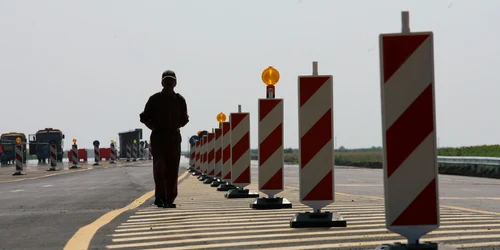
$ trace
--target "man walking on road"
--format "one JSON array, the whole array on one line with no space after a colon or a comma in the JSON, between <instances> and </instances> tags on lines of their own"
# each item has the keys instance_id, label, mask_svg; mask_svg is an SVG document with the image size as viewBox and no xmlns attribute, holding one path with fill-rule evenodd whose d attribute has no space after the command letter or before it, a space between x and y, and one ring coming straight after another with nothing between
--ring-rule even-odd
<instances>
[{"instance_id":1,"label":"man walking on road","mask_svg":"<svg viewBox=\"0 0 500 250\"><path fill-rule=\"evenodd\" d=\"M186 101L180 94L173 92L177 82L175 72L168 70L162 73L162 82L163 90L151 96L147 102L144 110L140 115L140 121L146 125L152 131L150 139L150 145L153 157L153 167L155 186L155 203L158 207L173 208L177 207L174 203L177 195L177 182L181 152L181 139L180 128L185 126L189 121L189 117L187 113L187 106Z\"/></svg>"}]
</instances>

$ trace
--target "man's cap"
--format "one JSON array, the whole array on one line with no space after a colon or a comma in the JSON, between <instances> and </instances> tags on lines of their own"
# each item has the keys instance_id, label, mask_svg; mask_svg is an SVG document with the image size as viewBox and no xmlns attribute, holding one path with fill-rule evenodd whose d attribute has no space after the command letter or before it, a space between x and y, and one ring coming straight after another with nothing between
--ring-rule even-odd
<instances>
[{"instance_id":1,"label":"man's cap","mask_svg":"<svg viewBox=\"0 0 500 250\"><path fill-rule=\"evenodd\" d=\"M167 78L173 78L171 79L176 80L176 76L174 71L170 70L167 70L163 72L162 75L162 81L166 79Z\"/></svg>"}]
</instances>

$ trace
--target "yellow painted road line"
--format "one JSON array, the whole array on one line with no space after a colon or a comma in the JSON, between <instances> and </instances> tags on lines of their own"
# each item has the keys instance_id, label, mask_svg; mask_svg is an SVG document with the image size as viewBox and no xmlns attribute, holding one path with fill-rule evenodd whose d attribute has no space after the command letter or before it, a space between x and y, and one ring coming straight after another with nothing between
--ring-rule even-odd
<instances>
[{"instance_id":1,"label":"yellow painted road line","mask_svg":"<svg viewBox=\"0 0 500 250\"><path fill-rule=\"evenodd\" d=\"M457 210L471 212L479 213L483 214L496 215L500 215L500 212L495 212L482 210L472 209L462 207L452 206L441 206L443 207Z\"/></svg>"},{"instance_id":2,"label":"yellow painted road line","mask_svg":"<svg viewBox=\"0 0 500 250\"><path fill-rule=\"evenodd\" d=\"M143 195L125 207L111 211L102 216L95 221L90 224L83 227L78 230L67 243L63 250L77 250L81 249L83 250L87 250L89 246L92 239L97 231L102 227L110 222L115 218L124 212L133 209L137 208L149 199L154 195L154 190L153 190ZM182 179L190 173L186 172L180 176L178 180Z\"/></svg>"}]
</instances>

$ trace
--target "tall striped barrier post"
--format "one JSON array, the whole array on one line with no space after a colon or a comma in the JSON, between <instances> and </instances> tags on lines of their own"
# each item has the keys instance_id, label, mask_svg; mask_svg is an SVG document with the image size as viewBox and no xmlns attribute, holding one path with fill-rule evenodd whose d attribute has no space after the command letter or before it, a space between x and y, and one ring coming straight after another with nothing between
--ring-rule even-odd
<instances>
[{"instance_id":1,"label":"tall striped barrier post","mask_svg":"<svg viewBox=\"0 0 500 250\"><path fill-rule=\"evenodd\" d=\"M232 167L231 172L232 184L238 188L229 190L225 195L226 198L259 198L259 193L244 188L251 183L251 166L250 143L250 113L246 112L245 113L241 112L241 105L238 105L238 113L230 113L231 135L231 153Z\"/></svg>"},{"instance_id":2,"label":"tall striped barrier post","mask_svg":"<svg viewBox=\"0 0 500 250\"><path fill-rule=\"evenodd\" d=\"M214 141L215 135L214 130L212 133L208 133L207 140L207 177L204 181L203 183L206 184L210 184L214 181L215 171L215 146L214 148L215 143Z\"/></svg>"},{"instance_id":3,"label":"tall striped barrier post","mask_svg":"<svg viewBox=\"0 0 500 250\"><path fill-rule=\"evenodd\" d=\"M99 150L100 142L97 140L96 139L93 143L94 149L94 154L95 164L94 162L93 166L97 166L100 165L101 158L100 155L100 148Z\"/></svg>"},{"instance_id":4,"label":"tall striped barrier post","mask_svg":"<svg viewBox=\"0 0 500 250\"><path fill-rule=\"evenodd\" d=\"M24 155L23 148L24 148L22 144L22 139L19 137L16 138L15 153L15 159L16 169L14 173L12 175L14 176L25 175L24 171L23 173Z\"/></svg>"},{"instance_id":5,"label":"tall striped barrier post","mask_svg":"<svg viewBox=\"0 0 500 250\"><path fill-rule=\"evenodd\" d=\"M208 138L208 133L201 137L202 159L201 165L202 167L202 173L199 177L200 182L201 181L204 181L208 176L207 177L208 171L207 173L208 167L207 154L208 156L207 150L208 144L207 146Z\"/></svg>"},{"instance_id":6,"label":"tall striped barrier post","mask_svg":"<svg viewBox=\"0 0 500 250\"><path fill-rule=\"evenodd\" d=\"M138 158L137 153L138 155L137 151L138 149L137 140L133 140L132 151L132 161L137 161L137 156Z\"/></svg>"},{"instance_id":7,"label":"tall striped barrier post","mask_svg":"<svg viewBox=\"0 0 500 250\"><path fill-rule=\"evenodd\" d=\"M130 144L126 144L126 158L127 156L126 162L130 162L131 160L131 146Z\"/></svg>"},{"instance_id":8,"label":"tall striped barrier post","mask_svg":"<svg viewBox=\"0 0 500 250\"><path fill-rule=\"evenodd\" d=\"M402 33L381 34L379 38L380 54L382 119L384 159L384 180L386 223L386 228L407 238L408 244L383 245L380 249L413 249L417 247L428 249L438 249L438 244L430 242L419 243L419 238L440 227L438 179L437 148L435 110L433 32L410 32L409 25L409 12L402 12Z\"/></svg>"},{"instance_id":9,"label":"tall striped barrier post","mask_svg":"<svg viewBox=\"0 0 500 250\"><path fill-rule=\"evenodd\" d=\"M81 168L78 165L79 160L78 157L78 147L76 143L77 141L74 137L73 142L71 153L72 167L71 165L70 169L76 169Z\"/></svg>"},{"instance_id":10,"label":"tall striped barrier post","mask_svg":"<svg viewBox=\"0 0 500 250\"><path fill-rule=\"evenodd\" d=\"M215 165L214 170L215 168L214 180L211 184L211 187L217 187L222 184L223 184L222 177L222 123L222 119L223 117L225 121L225 116L222 112L217 115L217 120L219 123L219 128L214 129L215 135L214 143L215 151Z\"/></svg>"},{"instance_id":11,"label":"tall striped barrier post","mask_svg":"<svg viewBox=\"0 0 500 250\"><path fill-rule=\"evenodd\" d=\"M116 150L114 142L114 140L111 140L110 147L110 164L115 164L116 158Z\"/></svg>"},{"instance_id":12,"label":"tall striped barrier post","mask_svg":"<svg viewBox=\"0 0 500 250\"><path fill-rule=\"evenodd\" d=\"M198 140L198 136L196 135L194 135L189 138L190 151L189 154L190 155L189 162L189 166L188 170L191 174L197 172L196 169L196 143Z\"/></svg>"},{"instance_id":13,"label":"tall striped barrier post","mask_svg":"<svg viewBox=\"0 0 500 250\"><path fill-rule=\"evenodd\" d=\"M262 79L266 86L266 98L258 100L258 183L259 191L266 194L269 197L259 197L249 206L254 209L273 209L292 208L291 202L282 197L275 197L275 195L283 191L284 187L284 176L283 172L284 162L283 133L284 108L283 99L279 98L275 98L275 85L279 80L279 71L271 66L262 71Z\"/></svg>"},{"instance_id":14,"label":"tall striped barrier post","mask_svg":"<svg viewBox=\"0 0 500 250\"><path fill-rule=\"evenodd\" d=\"M46 171L57 171L57 145L55 142L51 141L49 144L49 152L50 168Z\"/></svg>"},{"instance_id":15,"label":"tall striped barrier post","mask_svg":"<svg viewBox=\"0 0 500 250\"><path fill-rule=\"evenodd\" d=\"M231 160L231 144L230 140L231 132L230 122L225 122L225 121L221 123L222 133L222 176L222 183L217 189L217 191L228 191L232 189L236 189L236 186L232 185L231 174L232 163ZM224 114L224 120L226 120L226 116Z\"/></svg>"},{"instance_id":16,"label":"tall striped barrier post","mask_svg":"<svg viewBox=\"0 0 500 250\"><path fill-rule=\"evenodd\" d=\"M140 141L139 144L139 160L144 160L144 141Z\"/></svg>"},{"instance_id":17,"label":"tall striped barrier post","mask_svg":"<svg viewBox=\"0 0 500 250\"><path fill-rule=\"evenodd\" d=\"M201 173L201 143L199 139L194 143L196 143L195 148L195 169L192 173L193 176L199 176Z\"/></svg>"},{"instance_id":18,"label":"tall striped barrier post","mask_svg":"<svg viewBox=\"0 0 500 250\"><path fill-rule=\"evenodd\" d=\"M298 97L299 109L298 116L299 122L298 126L299 132L299 195L301 203L313 209L313 213L297 213L290 221L290 227L294 228L309 227L346 227L348 223L336 212L322 212L321 209L334 202L334 158L333 129L333 77L330 75L318 75L317 62L313 62L313 72L312 76L298 76Z\"/></svg>"},{"instance_id":19,"label":"tall striped barrier post","mask_svg":"<svg viewBox=\"0 0 500 250\"><path fill-rule=\"evenodd\" d=\"M194 169L195 165L195 149L194 151L195 146L191 145L190 144L189 155L190 155L189 160L189 171L192 171Z\"/></svg>"}]
</instances>

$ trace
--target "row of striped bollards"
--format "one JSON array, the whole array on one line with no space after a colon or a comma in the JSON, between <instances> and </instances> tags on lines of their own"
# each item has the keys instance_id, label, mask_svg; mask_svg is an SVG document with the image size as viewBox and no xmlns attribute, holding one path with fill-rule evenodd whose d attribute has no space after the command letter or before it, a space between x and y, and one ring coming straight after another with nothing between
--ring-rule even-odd
<instances>
[{"instance_id":1,"label":"row of striped bollards","mask_svg":"<svg viewBox=\"0 0 500 250\"><path fill-rule=\"evenodd\" d=\"M133 144L127 144L126 147L126 160L127 162L141 160L147 160L145 159L152 160L151 147L145 148L145 144L147 144L143 141L140 141L139 146L138 148L137 145L137 141L135 140L134 139Z\"/></svg>"},{"instance_id":2,"label":"row of striped bollards","mask_svg":"<svg viewBox=\"0 0 500 250\"><path fill-rule=\"evenodd\" d=\"M439 208L438 169L436 149L433 32L410 32L408 12L402 12L402 33L381 34L379 38L380 54L380 78L383 138L384 174L383 176L386 224L388 230L406 237L409 244L382 244L378 249L438 249L438 244L431 242L419 243L421 237L440 226ZM313 63L313 76L299 76L298 82L299 174L299 195L301 203L312 208L313 213L299 213L290 220L290 227L329 227L334 226L347 227L346 221L338 214L319 211L335 201L334 187L333 106L333 75L318 75L317 63ZM259 99L259 129L258 182L260 191L272 197L272 191L281 192L283 176L282 113L282 99L273 101L274 95L274 85L279 77L279 73L270 71L269 82L264 81L268 86L268 100ZM232 164L231 181L238 188L250 184L249 123L248 113L230 113L230 136ZM201 175L200 179L217 179L217 160L213 163L214 151L220 150L217 142L213 143L214 133L209 133L198 138L194 145L194 159L191 163L191 172L195 175ZM265 164L271 160L274 164Z\"/></svg>"},{"instance_id":3,"label":"row of striped bollards","mask_svg":"<svg viewBox=\"0 0 500 250\"><path fill-rule=\"evenodd\" d=\"M23 151L25 146L21 142L21 138L17 138L15 147L16 169L12 176L25 175L24 168L24 156ZM57 171L57 144L53 143L49 143L49 151L50 168L46 171ZM76 143L77 139L73 139L73 143L71 151L71 156L69 160L72 162L72 166L68 169L76 169L80 168L78 165L78 147ZM118 152L115 146L114 141L111 141L110 148L110 164L115 164L118 159ZM100 143L97 140L93 142L94 146L95 161L94 166L100 165L101 160L99 147Z\"/></svg>"},{"instance_id":4,"label":"row of striped bollards","mask_svg":"<svg viewBox=\"0 0 500 250\"><path fill-rule=\"evenodd\" d=\"M268 196L260 198L259 193L245 188L251 184L250 121L250 113L241 111L241 106L237 106L239 111L230 113L228 123L224 114L220 113L217 117L220 126L210 132L202 131L193 139L190 171L203 183L218 187L217 191L227 191L224 198L256 198L249 206L253 209L280 209L293 208L291 203L287 198L275 196L284 190L284 150L283 146L284 100L280 98L275 98L275 85L279 79L279 73L274 67L269 67L262 73L262 79L266 85L266 98L258 99L258 190ZM332 76L317 76L317 63L313 62L313 76L299 76L299 138L300 142L299 151L301 162L299 169L299 191L301 203L312 208L312 212L298 213L293 216L290 221L290 227L294 228L305 227L347 227L347 222L336 212L320 211L334 201L333 170L334 163L332 138L333 132L333 85Z\"/></svg>"}]
</instances>

